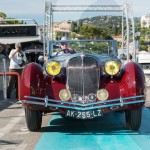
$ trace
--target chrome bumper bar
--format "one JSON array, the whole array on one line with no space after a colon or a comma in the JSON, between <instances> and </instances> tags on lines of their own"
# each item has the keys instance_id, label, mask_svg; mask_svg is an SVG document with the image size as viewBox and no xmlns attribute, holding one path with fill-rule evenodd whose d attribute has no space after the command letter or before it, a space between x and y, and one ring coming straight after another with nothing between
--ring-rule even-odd
<instances>
[{"instance_id":1,"label":"chrome bumper bar","mask_svg":"<svg viewBox=\"0 0 150 150\"><path fill-rule=\"evenodd\" d=\"M47 96L44 98L29 96L25 96L25 98L29 98L33 100L23 100L21 101L25 104L30 104L41 105L45 107L52 107L68 109L79 110L83 111L88 110L99 109L111 107L121 107L125 105L132 104L143 103L145 102L144 98L145 96L143 95L139 95L141 96L134 96L123 98L122 97L115 99L102 101L89 103L85 104L78 103L65 101L50 99L49 100ZM37 102L37 100L43 101L41 102ZM133 99L141 99L139 100L132 100ZM130 100L126 102L125 100ZM98 106L96 106L100 104L102 105Z\"/></svg>"}]
</instances>

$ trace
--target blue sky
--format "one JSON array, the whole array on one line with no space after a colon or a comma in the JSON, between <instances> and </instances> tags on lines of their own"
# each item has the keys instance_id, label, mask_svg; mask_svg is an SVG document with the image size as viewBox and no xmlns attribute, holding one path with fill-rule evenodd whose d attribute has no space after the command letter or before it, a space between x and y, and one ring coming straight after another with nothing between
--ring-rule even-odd
<instances>
[{"instance_id":1,"label":"blue sky","mask_svg":"<svg viewBox=\"0 0 150 150\"><path fill-rule=\"evenodd\" d=\"M7 17L19 18L22 19L22 18L27 19L34 19L40 24L42 24L44 20L44 14L45 0L0 0L0 12L3 12L7 14ZM65 4L88 5L93 5L97 4L101 5L106 4L110 5L111 4L123 4L124 0L52 0L50 1L54 4ZM141 0L143 1L137 0L129 0L127 1L131 1L133 5L133 8L134 16L138 16L139 17L146 14L150 14L150 1L148 0ZM66 13L68 14L62 13L57 13L55 16L55 21L60 21L69 19L74 20L76 20L84 17L85 16L89 16L90 14L88 13ZM98 16L95 14L91 14L93 15ZM46 0L48 1L50 0Z\"/></svg>"}]
</instances>

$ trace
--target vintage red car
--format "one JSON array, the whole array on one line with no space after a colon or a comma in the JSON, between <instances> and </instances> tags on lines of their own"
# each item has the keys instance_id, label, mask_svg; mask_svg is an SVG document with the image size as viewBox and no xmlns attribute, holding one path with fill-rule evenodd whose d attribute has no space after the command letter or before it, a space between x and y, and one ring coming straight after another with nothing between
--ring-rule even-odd
<instances>
[{"instance_id":1,"label":"vintage red car","mask_svg":"<svg viewBox=\"0 0 150 150\"><path fill-rule=\"evenodd\" d=\"M126 118L126 125L127 129L138 130L140 126L141 122L142 110L145 100L145 79L143 71L139 65L135 62L130 62L122 66L121 60L116 57L116 53L115 49L112 44L113 49L108 49L108 43L114 43L115 41L111 40L104 44L104 41L96 40L90 41L80 41L70 42L70 46L75 49L76 53L72 54L68 53L59 54L63 51L52 53L49 57L48 61L46 61L43 67L38 64L33 62L27 65L24 69L22 75L22 88L21 97L23 104L25 108L25 115L28 129L31 131L36 131L41 128L42 118L42 112L49 112L56 111L60 112L61 116L64 117L79 119L92 119L96 117L105 117L105 113L111 113L117 111L124 111Z\"/></svg>"}]
</instances>

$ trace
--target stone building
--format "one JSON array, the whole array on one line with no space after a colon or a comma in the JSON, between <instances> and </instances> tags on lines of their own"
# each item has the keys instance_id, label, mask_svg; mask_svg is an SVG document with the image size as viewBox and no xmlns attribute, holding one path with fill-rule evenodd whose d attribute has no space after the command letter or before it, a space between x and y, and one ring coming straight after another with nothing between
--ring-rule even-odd
<instances>
[{"instance_id":1,"label":"stone building","mask_svg":"<svg viewBox=\"0 0 150 150\"><path fill-rule=\"evenodd\" d=\"M53 35L55 39L58 38L59 39L64 36L66 37L70 37L69 36L71 33L71 29L72 21L70 20L66 21L60 22L54 22L53 25Z\"/></svg>"},{"instance_id":2,"label":"stone building","mask_svg":"<svg viewBox=\"0 0 150 150\"><path fill-rule=\"evenodd\" d=\"M146 15L145 15L141 17L141 27L144 28L142 27L149 28L150 26L150 14Z\"/></svg>"}]
</instances>

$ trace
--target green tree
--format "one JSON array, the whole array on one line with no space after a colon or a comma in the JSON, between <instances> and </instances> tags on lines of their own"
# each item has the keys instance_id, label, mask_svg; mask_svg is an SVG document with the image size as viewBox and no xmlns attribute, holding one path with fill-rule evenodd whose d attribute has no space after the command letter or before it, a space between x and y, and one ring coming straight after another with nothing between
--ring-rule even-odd
<instances>
[{"instance_id":1,"label":"green tree","mask_svg":"<svg viewBox=\"0 0 150 150\"><path fill-rule=\"evenodd\" d=\"M90 39L109 39L112 37L107 33L109 32L105 29L103 29L97 26L82 26L80 29L79 34L85 38Z\"/></svg>"},{"instance_id":2,"label":"green tree","mask_svg":"<svg viewBox=\"0 0 150 150\"><path fill-rule=\"evenodd\" d=\"M139 51L148 51L148 46L146 45L139 45Z\"/></svg>"},{"instance_id":3,"label":"green tree","mask_svg":"<svg viewBox=\"0 0 150 150\"><path fill-rule=\"evenodd\" d=\"M1 12L0 13L0 17L2 17L4 19L7 17L5 13Z\"/></svg>"},{"instance_id":4,"label":"green tree","mask_svg":"<svg viewBox=\"0 0 150 150\"><path fill-rule=\"evenodd\" d=\"M0 17L2 17L4 19L10 19L10 21L5 21L0 23L3 24L22 24L24 22L20 21L16 20L18 19L12 18L7 18L7 15L5 13L1 12L0 13Z\"/></svg>"},{"instance_id":5,"label":"green tree","mask_svg":"<svg viewBox=\"0 0 150 150\"><path fill-rule=\"evenodd\" d=\"M82 21L80 19L77 23L76 32L79 33L80 29L82 26Z\"/></svg>"},{"instance_id":6,"label":"green tree","mask_svg":"<svg viewBox=\"0 0 150 150\"><path fill-rule=\"evenodd\" d=\"M76 37L76 33L74 32L73 31L69 37L69 39L75 39Z\"/></svg>"},{"instance_id":7,"label":"green tree","mask_svg":"<svg viewBox=\"0 0 150 150\"><path fill-rule=\"evenodd\" d=\"M72 21L71 28L72 33L73 32L77 32L77 23L78 22Z\"/></svg>"},{"instance_id":8,"label":"green tree","mask_svg":"<svg viewBox=\"0 0 150 150\"><path fill-rule=\"evenodd\" d=\"M59 40L61 39L62 33L60 32L56 32L56 39Z\"/></svg>"}]
</instances>

